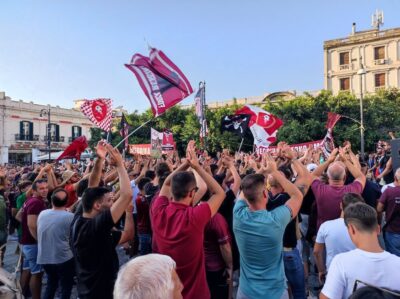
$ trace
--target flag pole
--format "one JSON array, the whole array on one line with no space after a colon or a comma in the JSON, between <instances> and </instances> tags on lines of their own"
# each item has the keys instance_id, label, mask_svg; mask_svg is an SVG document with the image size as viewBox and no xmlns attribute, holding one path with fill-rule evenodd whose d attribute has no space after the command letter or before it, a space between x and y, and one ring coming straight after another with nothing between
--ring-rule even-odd
<instances>
[{"instance_id":1,"label":"flag pole","mask_svg":"<svg viewBox=\"0 0 400 299\"><path fill-rule=\"evenodd\" d=\"M202 105L203 111L203 121L202 125L204 137L204 142L205 148L207 151L208 146L207 133L207 127L204 127L204 121L206 126L207 125L206 114L206 83L207 82L203 81L203 87L204 89L202 101L203 101Z\"/></svg>"},{"instance_id":2,"label":"flag pole","mask_svg":"<svg viewBox=\"0 0 400 299\"><path fill-rule=\"evenodd\" d=\"M240 152L243 144L244 138L242 138L238 151L239 152Z\"/></svg>"},{"instance_id":3,"label":"flag pole","mask_svg":"<svg viewBox=\"0 0 400 299\"><path fill-rule=\"evenodd\" d=\"M154 118L150 119L138 127L130 133L125 137L115 146L113 147L116 148L119 146L128 138L141 128L153 120L153 119Z\"/></svg>"}]
</instances>

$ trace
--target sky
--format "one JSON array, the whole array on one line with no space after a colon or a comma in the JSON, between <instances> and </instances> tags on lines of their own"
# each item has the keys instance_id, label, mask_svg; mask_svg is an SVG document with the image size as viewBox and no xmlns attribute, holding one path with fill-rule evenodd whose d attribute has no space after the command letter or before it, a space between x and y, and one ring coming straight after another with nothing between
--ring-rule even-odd
<instances>
[{"instance_id":1,"label":"sky","mask_svg":"<svg viewBox=\"0 0 400 299\"><path fill-rule=\"evenodd\" d=\"M353 22L357 22L357 30L371 29L371 16L377 8L383 10L385 21L383 29L400 27L400 0L340 0L332 1L310 0L282 0L278 1L242 0L164 1L106 0L0 0L0 89L13 99L71 108L75 99L112 98L115 107L121 105L130 112L147 110L150 105L133 74L123 66L135 53L148 54L148 44L162 50L187 76L193 87L197 87L199 81L206 81L208 102L261 95L284 90L312 91L323 89L323 41L348 36ZM193 102L193 95L185 99L184 104Z\"/></svg>"}]
</instances>

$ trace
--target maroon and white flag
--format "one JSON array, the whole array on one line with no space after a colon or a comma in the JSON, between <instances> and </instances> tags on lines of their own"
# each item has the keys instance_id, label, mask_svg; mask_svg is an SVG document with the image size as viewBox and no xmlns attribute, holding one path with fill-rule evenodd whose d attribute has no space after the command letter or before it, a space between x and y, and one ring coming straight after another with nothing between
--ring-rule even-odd
<instances>
[{"instance_id":1,"label":"maroon and white flag","mask_svg":"<svg viewBox=\"0 0 400 299\"><path fill-rule=\"evenodd\" d=\"M154 116L158 116L162 114L168 109L175 105L194 92L188 80L182 72L162 51L152 48L148 57L138 54L133 55L130 63L124 65L134 73L140 85L150 102Z\"/></svg>"},{"instance_id":2,"label":"maroon and white flag","mask_svg":"<svg viewBox=\"0 0 400 299\"><path fill-rule=\"evenodd\" d=\"M335 147L334 142L333 133L333 129L335 125L339 120L341 116L342 115L331 112L328 112L328 118L326 126L327 130L327 132L322 142L321 141L321 146L323 153L326 158L328 158Z\"/></svg>"},{"instance_id":3,"label":"maroon and white flag","mask_svg":"<svg viewBox=\"0 0 400 299\"><path fill-rule=\"evenodd\" d=\"M112 116L112 99L96 99L94 100L85 100L83 104L81 105L80 109L83 114L94 124L98 127L108 132L111 128Z\"/></svg>"},{"instance_id":4,"label":"maroon and white flag","mask_svg":"<svg viewBox=\"0 0 400 299\"><path fill-rule=\"evenodd\" d=\"M163 135L162 146L162 150L165 151L170 151L175 149L175 144L172 132L168 130L164 130Z\"/></svg>"}]
</instances>

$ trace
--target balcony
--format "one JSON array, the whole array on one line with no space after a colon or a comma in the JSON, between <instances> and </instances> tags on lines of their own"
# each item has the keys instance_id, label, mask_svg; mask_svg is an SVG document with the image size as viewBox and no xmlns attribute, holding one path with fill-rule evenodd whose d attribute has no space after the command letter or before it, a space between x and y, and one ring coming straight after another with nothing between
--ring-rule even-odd
<instances>
[{"instance_id":1,"label":"balcony","mask_svg":"<svg viewBox=\"0 0 400 299\"><path fill-rule=\"evenodd\" d=\"M384 59L375 59L374 62L375 65L383 65L387 63L388 62Z\"/></svg>"},{"instance_id":2,"label":"balcony","mask_svg":"<svg viewBox=\"0 0 400 299\"><path fill-rule=\"evenodd\" d=\"M18 141L39 141L39 135L27 135L15 134L15 140Z\"/></svg>"},{"instance_id":3,"label":"balcony","mask_svg":"<svg viewBox=\"0 0 400 299\"><path fill-rule=\"evenodd\" d=\"M56 136L50 136L50 140L53 142L63 142L65 141L65 137L63 136L59 136L59 138L56 138ZM47 142L48 138L47 136L42 136L42 141Z\"/></svg>"},{"instance_id":4,"label":"balcony","mask_svg":"<svg viewBox=\"0 0 400 299\"><path fill-rule=\"evenodd\" d=\"M339 69L340 71L345 70L350 70L352 69L352 65L350 64L341 64L343 65L339 65Z\"/></svg>"}]
</instances>

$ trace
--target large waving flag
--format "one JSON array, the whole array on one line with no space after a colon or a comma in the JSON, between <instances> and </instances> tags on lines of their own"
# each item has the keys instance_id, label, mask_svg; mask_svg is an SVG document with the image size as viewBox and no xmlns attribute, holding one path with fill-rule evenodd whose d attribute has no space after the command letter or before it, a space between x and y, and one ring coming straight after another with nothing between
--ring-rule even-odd
<instances>
[{"instance_id":1,"label":"large waving flag","mask_svg":"<svg viewBox=\"0 0 400 299\"><path fill-rule=\"evenodd\" d=\"M150 102L154 116L158 116L162 114L168 109L181 101L194 92L188 80L179 68L161 51L151 47L149 57L138 54L133 55L130 63L124 65L134 73L142 89L148 98Z\"/></svg>"},{"instance_id":2,"label":"large waving flag","mask_svg":"<svg viewBox=\"0 0 400 299\"><path fill-rule=\"evenodd\" d=\"M71 159L75 158L75 159L79 160L82 153L88 146L88 144L85 136L81 136L77 138L64 150L64 152L56 159L58 160L67 159Z\"/></svg>"},{"instance_id":3,"label":"large waving flag","mask_svg":"<svg viewBox=\"0 0 400 299\"><path fill-rule=\"evenodd\" d=\"M109 132L111 128L112 114L112 99L96 99L94 100L85 100L80 108L81 111L91 122L105 131Z\"/></svg>"},{"instance_id":4,"label":"large waving flag","mask_svg":"<svg viewBox=\"0 0 400 299\"><path fill-rule=\"evenodd\" d=\"M272 143L276 141L276 134L279 128L283 125L283 121L274 115L258 107L250 105L245 105L244 107L236 111L237 115L243 114L250 115L249 126L254 138L254 144L258 147L268 147Z\"/></svg>"},{"instance_id":5,"label":"large waving flag","mask_svg":"<svg viewBox=\"0 0 400 299\"><path fill-rule=\"evenodd\" d=\"M333 134L333 129L335 125L339 120L341 117L341 115L333 113L334 112L329 112L328 114L328 118L326 126L327 130L327 132L321 144L321 146L323 153L326 158L329 157L334 148L335 148Z\"/></svg>"}]
</instances>

